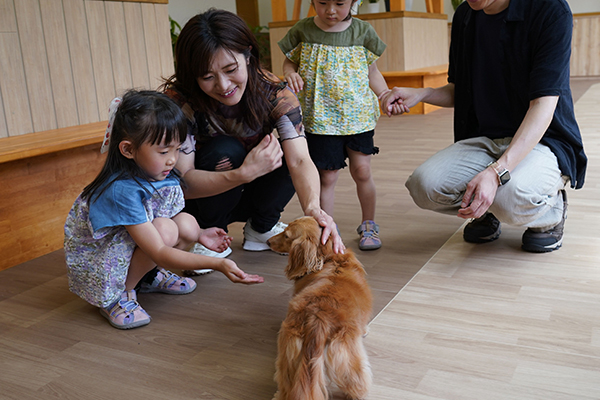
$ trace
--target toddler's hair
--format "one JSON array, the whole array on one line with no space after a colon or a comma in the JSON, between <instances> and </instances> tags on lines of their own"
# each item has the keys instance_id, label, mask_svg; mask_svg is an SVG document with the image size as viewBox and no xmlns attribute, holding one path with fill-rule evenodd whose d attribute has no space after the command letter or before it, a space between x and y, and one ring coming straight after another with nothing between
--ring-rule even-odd
<instances>
[{"instance_id":1,"label":"toddler's hair","mask_svg":"<svg viewBox=\"0 0 600 400\"><path fill-rule=\"evenodd\" d=\"M125 178L142 179L148 181L147 175L133 160L122 155L119 149L119 144L124 140L130 141L134 149L138 149L143 143L155 144L176 142L181 143L186 140L187 130L187 125L185 117L179 106L167 96L156 91L146 90L130 90L124 94L121 102L116 112L111 134L107 157L104 165L99 175L81 193L82 198L91 200L94 195L99 196L111 182L106 183L111 176L115 176L114 180ZM177 176L177 171L173 170Z\"/></svg>"}]
</instances>

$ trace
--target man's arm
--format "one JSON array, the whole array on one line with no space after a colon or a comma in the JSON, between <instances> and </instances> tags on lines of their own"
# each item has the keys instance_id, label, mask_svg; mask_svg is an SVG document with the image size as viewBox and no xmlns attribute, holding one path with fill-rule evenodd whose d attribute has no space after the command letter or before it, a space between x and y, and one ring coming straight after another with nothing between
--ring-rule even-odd
<instances>
[{"instance_id":1,"label":"man's arm","mask_svg":"<svg viewBox=\"0 0 600 400\"><path fill-rule=\"evenodd\" d=\"M448 83L447 85L436 88L404 88L394 87L382 100L382 109L389 115L394 112L394 104L400 104L401 108L401 113L409 112L409 109L413 107L419 102L423 102L442 107L454 107L454 83Z\"/></svg>"}]
</instances>

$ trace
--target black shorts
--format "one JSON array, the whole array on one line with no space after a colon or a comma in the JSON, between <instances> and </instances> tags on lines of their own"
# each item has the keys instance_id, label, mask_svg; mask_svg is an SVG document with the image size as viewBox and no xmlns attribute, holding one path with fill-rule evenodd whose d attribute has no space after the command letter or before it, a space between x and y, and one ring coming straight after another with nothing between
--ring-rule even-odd
<instances>
[{"instance_id":1,"label":"black shorts","mask_svg":"<svg viewBox=\"0 0 600 400\"><path fill-rule=\"evenodd\" d=\"M348 156L347 149L350 149L368 155L378 154L379 148L374 145L374 129L373 130L353 135L317 135L306 132L306 136L309 150L312 159L317 168L323 170L338 170L347 166L345 161Z\"/></svg>"}]
</instances>

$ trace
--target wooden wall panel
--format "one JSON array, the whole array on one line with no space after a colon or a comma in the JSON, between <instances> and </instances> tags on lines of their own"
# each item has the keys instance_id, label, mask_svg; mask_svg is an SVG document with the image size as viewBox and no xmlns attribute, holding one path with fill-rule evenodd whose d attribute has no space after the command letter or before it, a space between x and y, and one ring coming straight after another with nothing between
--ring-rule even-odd
<instances>
[{"instance_id":1,"label":"wooden wall panel","mask_svg":"<svg viewBox=\"0 0 600 400\"><path fill-rule=\"evenodd\" d=\"M600 76L600 13L587 15L575 16L574 21L574 27L572 43L571 68L571 76Z\"/></svg>"},{"instance_id":2,"label":"wooden wall panel","mask_svg":"<svg viewBox=\"0 0 600 400\"><path fill-rule=\"evenodd\" d=\"M19 41L19 37L17 33L0 33L0 89L2 93L7 130L9 136L19 135L33 131L33 126L30 109L25 76L23 68L23 61Z\"/></svg>"},{"instance_id":3,"label":"wooden wall panel","mask_svg":"<svg viewBox=\"0 0 600 400\"><path fill-rule=\"evenodd\" d=\"M121 96L124 90L133 86L131 68L131 64L129 58L129 50L123 5L123 3L110 1L105 4L111 58L113 75L115 83L115 92L117 96Z\"/></svg>"},{"instance_id":4,"label":"wooden wall panel","mask_svg":"<svg viewBox=\"0 0 600 400\"><path fill-rule=\"evenodd\" d=\"M89 39L84 4L84 0L63 0L64 10L73 76L77 106L78 108L79 124L85 124L99 121L98 104L95 91L95 86Z\"/></svg>"},{"instance_id":5,"label":"wooden wall panel","mask_svg":"<svg viewBox=\"0 0 600 400\"><path fill-rule=\"evenodd\" d=\"M146 55L149 77L149 89L157 89L162 82L161 79L162 71L160 55L160 49L158 37L157 28L155 8L153 4L141 4L141 11Z\"/></svg>"},{"instance_id":6,"label":"wooden wall panel","mask_svg":"<svg viewBox=\"0 0 600 400\"><path fill-rule=\"evenodd\" d=\"M16 33L17 29L14 6L13 0L0 0L0 32L9 32Z\"/></svg>"},{"instance_id":7,"label":"wooden wall panel","mask_svg":"<svg viewBox=\"0 0 600 400\"><path fill-rule=\"evenodd\" d=\"M145 46L141 8L140 4L134 3L123 3L124 8L126 27L132 75L133 87L140 89L150 88L150 84L147 59L147 54Z\"/></svg>"},{"instance_id":8,"label":"wooden wall panel","mask_svg":"<svg viewBox=\"0 0 600 400\"><path fill-rule=\"evenodd\" d=\"M6 124L6 120L4 114L4 109L3 102L2 93L0 90L0 138L6 137L8 136L8 132Z\"/></svg>"},{"instance_id":9,"label":"wooden wall panel","mask_svg":"<svg viewBox=\"0 0 600 400\"><path fill-rule=\"evenodd\" d=\"M447 25L446 21L428 18L406 18L404 27L405 43L405 70L409 70L423 67L448 63L448 48ZM387 49L393 51L393 47Z\"/></svg>"},{"instance_id":10,"label":"wooden wall panel","mask_svg":"<svg viewBox=\"0 0 600 400\"><path fill-rule=\"evenodd\" d=\"M57 125L51 86L47 54L41 20L39 0L20 0L15 3L15 11L19 32L20 44L23 60L23 66L27 82L27 91L29 98L33 127L35 131L55 129Z\"/></svg>"},{"instance_id":11,"label":"wooden wall panel","mask_svg":"<svg viewBox=\"0 0 600 400\"><path fill-rule=\"evenodd\" d=\"M382 71L403 71L407 69L405 66L406 62L405 56L406 50L406 42L404 38L405 34L406 18L397 18L395 19L375 19L370 21L378 34L387 45L386 49L381 57L377 61L378 68Z\"/></svg>"},{"instance_id":12,"label":"wooden wall panel","mask_svg":"<svg viewBox=\"0 0 600 400\"><path fill-rule=\"evenodd\" d=\"M169 32L170 30L168 7L167 5L156 4L155 6L156 14L158 41L161 63L161 73L163 77L167 78L174 74L174 60L171 40L169 35L162 34L162 32Z\"/></svg>"},{"instance_id":13,"label":"wooden wall panel","mask_svg":"<svg viewBox=\"0 0 600 400\"><path fill-rule=\"evenodd\" d=\"M49 74L52 87L52 98L56 115L57 127L62 128L72 126L79 124L79 119L76 111L77 107L71 62L68 43L62 3L55 0L40 0L40 6L45 44L46 48L52 50L46 52L48 58Z\"/></svg>"},{"instance_id":14,"label":"wooden wall panel","mask_svg":"<svg viewBox=\"0 0 600 400\"><path fill-rule=\"evenodd\" d=\"M103 1L85 1L88 30L90 41L90 46L95 86L95 91L98 107L99 120L108 120L108 107L111 101L115 96L115 85L112 71L111 58L107 26L105 9Z\"/></svg>"}]
</instances>

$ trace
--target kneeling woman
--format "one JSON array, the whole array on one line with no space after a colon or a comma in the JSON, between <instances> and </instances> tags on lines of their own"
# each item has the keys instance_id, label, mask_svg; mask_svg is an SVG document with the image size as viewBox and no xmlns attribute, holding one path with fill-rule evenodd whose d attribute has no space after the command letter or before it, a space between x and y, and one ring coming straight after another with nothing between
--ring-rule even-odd
<instances>
[{"instance_id":1,"label":"kneeling woman","mask_svg":"<svg viewBox=\"0 0 600 400\"><path fill-rule=\"evenodd\" d=\"M258 45L254 36L242 19L227 11L211 9L190 19L181 31L176 47L176 73L166 83L165 92L179 104L188 120L188 136L177 165L186 182L186 211L195 216L201 227L217 226L226 230L229 224L236 221L245 222L243 248L252 251L268 250L267 239L283 230L285 225L278 222L284 208L296 191L305 215L315 217L323 229L323 242L331 235L335 252L343 252L344 246L333 219L321 209L319 201L319 175L309 155L303 128L299 102L291 90L275 76L260 67ZM275 128L278 132L279 140L272 133Z\"/></svg>"}]
</instances>

